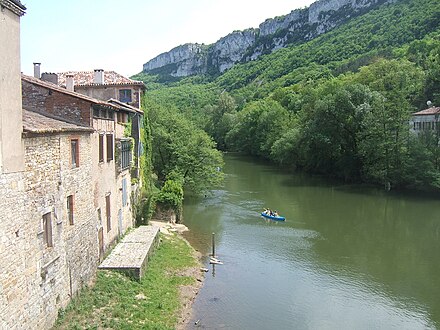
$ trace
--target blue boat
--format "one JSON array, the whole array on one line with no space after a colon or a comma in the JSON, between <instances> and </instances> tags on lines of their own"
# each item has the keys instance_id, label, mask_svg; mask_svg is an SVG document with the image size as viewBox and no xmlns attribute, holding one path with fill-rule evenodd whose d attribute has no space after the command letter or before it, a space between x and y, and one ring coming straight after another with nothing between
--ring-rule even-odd
<instances>
[{"instance_id":1,"label":"blue boat","mask_svg":"<svg viewBox=\"0 0 440 330\"><path fill-rule=\"evenodd\" d=\"M264 213L263 211L261 214L261 216L262 216L269 219L279 221L285 221L285 217L280 216L276 216Z\"/></svg>"}]
</instances>

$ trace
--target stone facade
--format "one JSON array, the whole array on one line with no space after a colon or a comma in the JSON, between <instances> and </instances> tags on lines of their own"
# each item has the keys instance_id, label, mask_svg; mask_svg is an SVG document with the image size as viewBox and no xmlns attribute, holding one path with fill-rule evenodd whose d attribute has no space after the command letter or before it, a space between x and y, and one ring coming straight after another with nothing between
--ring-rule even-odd
<instances>
[{"instance_id":1,"label":"stone facade","mask_svg":"<svg viewBox=\"0 0 440 330\"><path fill-rule=\"evenodd\" d=\"M89 182L91 189L90 199L93 203L93 212L96 225L96 238L99 242L100 258L103 254L128 228L133 226L133 218L131 212L130 198L131 190L131 180L130 167L122 171L118 166L116 149L117 141L124 137L125 124L116 120L117 113L122 113L127 116L131 115L134 111L132 107L126 106L121 103L110 103L92 98L78 93L69 91L56 85L31 77L23 76L22 80L23 98L23 107L33 111L65 120L87 127L91 127L94 131L90 140L92 176Z\"/></svg>"},{"instance_id":2,"label":"stone facade","mask_svg":"<svg viewBox=\"0 0 440 330\"><path fill-rule=\"evenodd\" d=\"M92 177L90 132L73 132L69 134L37 134L24 138L25 152L25 171L18 174L4 174L0 176L1 185L0 190L0 230L3 234L0 243L0 259L3 265L0 275L0 329L46 329L51 327L56 319L59 308L65 308L71 297L85 284L90 284L94 277L98 260L98 247L96 235L90 235L97 232L92 206L90 181ZM78 167L72 168L70 161L71 141L73 137L79 141L79 157L81 161ZM74 198L73 225L68 221L67 198L71 194ZM47 243L47 229L44 225L43 217L49 217L51 232L51 244Z\"/></svg>"},{"instance_id":3,"label":"stone facade","mask_svg":"<svg viewBox=\"0 0 440 330\"><path fill-rule=\"evenodd\" d=\"M30 77L25 77L22 81L22 92L25 97L23 97L23 107L29 110L47 113L45 114L56 116L65 120L88 126L90 125L91 117L91 102L85 99L69 97L62 91L58 91L53 89L48 86L49 83L41 84L35 84L35 81Z\"/></svg>"},{"instance_id":4,"label":"stone facade","mask_svg":"<svg viewBox=\"0 0 440 330\"><path fill-rule=\"evenodd\" d=\"M19 122L24 129L22 141L24 145L24 171L17 173L5 173L0 175L0 232L5 233L0 240L0 259L6 266L0 272L0 329L47 329L53 325L60 309L66 307L71 298L85 285L93 281L99 261L120 235L134 225L131 210L131 183L130 168L117 169L118 160L115 150L116 142L123 137L125 124L116 120L116 113L125 112L127 116L134 110L119 105L96 100L31 77L23 76L23 120ZM100 143L100 136L106 136Z\"/></svg>"}]
</instances>

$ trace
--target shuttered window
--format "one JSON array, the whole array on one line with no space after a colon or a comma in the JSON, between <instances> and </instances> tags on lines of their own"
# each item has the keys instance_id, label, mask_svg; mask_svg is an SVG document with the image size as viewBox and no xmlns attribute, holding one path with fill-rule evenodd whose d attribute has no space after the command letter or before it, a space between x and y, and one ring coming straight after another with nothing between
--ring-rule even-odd
<instances>
[{"instance_id":1,"label":"shuttered window","mask_svg":"<svg viewBox=\"0 0 440 330\"><path fill-rule=\"evenodd\" d=\"M107 153L107 161L109 161L113 160L114 151L113 140L113 134L108 134L106 135Z\"/></svg>"},{"instance_id":2,"label":"shuttered window","mask_svg":"<svg viewBox=\"0 0 440 330\"><path fill-rule=\"evenodd\" d=\"M99 136L99 163L104 162L104 136L105 135L101 134Z\"/></svg>"}]
</instances>

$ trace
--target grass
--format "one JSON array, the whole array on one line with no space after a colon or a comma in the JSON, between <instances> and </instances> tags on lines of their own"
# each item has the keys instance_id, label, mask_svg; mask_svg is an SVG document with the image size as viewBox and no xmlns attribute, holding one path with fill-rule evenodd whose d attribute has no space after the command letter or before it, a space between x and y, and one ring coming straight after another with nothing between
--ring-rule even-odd
<instances>
[{"instance_id":1,"label":"grass","mask_svg":"<svg viewBox=\"0 0 440 330\"><path fill-rule=\"evenodd\" d=\"M183 271L189 267L196 267L198 264L192 249L183 239L176 235L172 236L161 235L161 243L149 261L145 276L138 282L120 273L112 271L98 271L95 287L82 290L80 294L70 302L66 309L60 312L54 329L174 329L177 323L181 307L179 292L179 287L183 285L189 285L195 282L195 278L182 275Z\"/></svg>"}]
</instances>

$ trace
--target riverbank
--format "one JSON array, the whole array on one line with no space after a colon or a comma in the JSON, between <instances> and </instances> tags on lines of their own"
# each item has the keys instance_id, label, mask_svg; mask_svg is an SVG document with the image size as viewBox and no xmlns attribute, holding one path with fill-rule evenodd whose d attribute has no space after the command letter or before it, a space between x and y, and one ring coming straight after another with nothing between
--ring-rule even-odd
<instances>
[{"instance_id":1,"label":"riverbank","mask_svg":"<svg viewBox=\"0 0 440 330\"><path fill-rule=\"evenodd\" d=\"M60 314L54 329L72 329L93 328L118 329L122 328L137 329L153 328L160 329L184 329L191 318L191 306L203 282L203 274L200 270L200 256L177 231L185 230L183 227L163 226L160 236L161 241L159 246L151 258L144 278L139 282L117 272L109 271L98 271L95 286L83 290Z\"/></svg>"}]
</instances>

